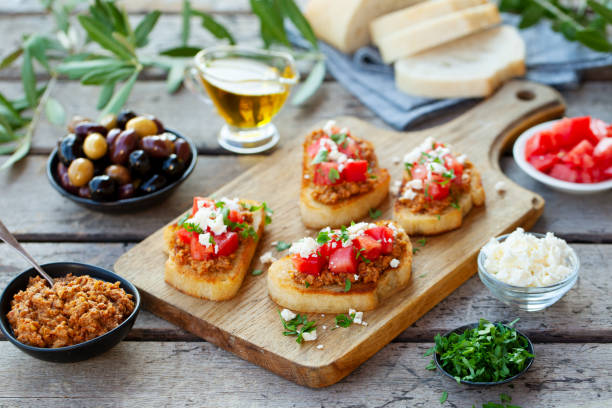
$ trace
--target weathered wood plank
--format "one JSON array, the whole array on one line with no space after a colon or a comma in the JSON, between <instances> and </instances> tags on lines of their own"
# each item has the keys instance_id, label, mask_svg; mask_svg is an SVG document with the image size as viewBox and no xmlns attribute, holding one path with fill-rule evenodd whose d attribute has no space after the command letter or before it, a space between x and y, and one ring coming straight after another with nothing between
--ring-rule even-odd
<instances>
[{"instance_id":1,"label":"weathered wood plank","mask_svg":"<svg viewBox=\"0 0 612 408\"><path fill-rule=\"evenodd\" d=\"M500 393L510 394L514 404L526 407L604 407L612 403L612 391L609 379L609 366L612 359L612 344L536 344L536 361L528 373L510 385L482 388L461 386L439 373L425 370L428 359L422 356L431 343L405 344L390 344L343 381L324 390L309 389L294 384L206 343L124 342L105 354L88 361L68 365L40 362L20 352L7 342L0 342L0 356L7 370L0 371L0 405L27 407L41 406L84 407L180 406L325 407L431 407L438 406L442 391L448 391L448 406L459 407L479 406L488 401L499 402Z\"/></svg>"},{"instance_id":2,"label":"weathered wood plank","mask_svg":"<svg viewBox=\"0 0 612 408\"><path fill-rule=\"evenodd\" d=\"M394 342L430 341L436 333L443 333L467 322L476 321L482 317L497 321L520 318L519 328L527 333L536 342L612 342L612 301L607 295L612 289L612 284L608 278L609 256L612 251L612 245L574 244L581 261L581 276L576 286L558 303L542 312L532 313L519 311L505 305L493 298L476 275L472 278L396 338ZM42 263L61 261L69 261L89 263L112 270L112 266L118 257L132 246L118 243L25 243L25 248ZM200 340L195 336L143 310L128 338L132 340L183 341ZM0 289L4 287L13 276L27 267L24 261L5 245L0 245ZM328 316L324 319L316 316L319 325L331 325L334 316Z\"/></svg>"}]
</instances>

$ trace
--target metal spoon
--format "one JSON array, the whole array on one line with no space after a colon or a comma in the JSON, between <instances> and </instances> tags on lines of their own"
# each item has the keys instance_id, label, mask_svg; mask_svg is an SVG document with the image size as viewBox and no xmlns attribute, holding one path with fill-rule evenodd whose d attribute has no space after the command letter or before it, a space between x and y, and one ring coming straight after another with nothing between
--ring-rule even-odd
<instances>
[{"instance_id":1,"label":"metal spoon","mask_svg":"<svg viewBox=\"0 0 612 408\"><path fill-rule=\"evenodd\" d=\"M24 257L50 285L52 288L54 284L53 279L43 270L35 260L21 245L16 239L9 231L4 224L0 220L0 238L5 242L12 247Z\"/></svg>"}]
</instances>

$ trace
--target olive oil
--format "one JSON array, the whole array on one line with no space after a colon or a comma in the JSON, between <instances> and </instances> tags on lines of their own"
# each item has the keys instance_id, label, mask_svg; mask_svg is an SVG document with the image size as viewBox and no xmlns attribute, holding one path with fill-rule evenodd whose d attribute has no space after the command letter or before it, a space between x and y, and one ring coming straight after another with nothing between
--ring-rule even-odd
<instances>
[{"instance_id":1,"label":"olive oil","mask_svg":"<svg viewBox=\"0 0 612 408\"><path fill-rule=\"evenodd\" d=\"M256 59L248 58L231 57L208 61L204 70L198 74L201 81L220 114L230 126L243 129L256 128L268 124L283 105L289 93L290 85L283 83L278 79L294 77L294 74L289 66L282 73L276 68Z\"/></svg>"}]
</instances>

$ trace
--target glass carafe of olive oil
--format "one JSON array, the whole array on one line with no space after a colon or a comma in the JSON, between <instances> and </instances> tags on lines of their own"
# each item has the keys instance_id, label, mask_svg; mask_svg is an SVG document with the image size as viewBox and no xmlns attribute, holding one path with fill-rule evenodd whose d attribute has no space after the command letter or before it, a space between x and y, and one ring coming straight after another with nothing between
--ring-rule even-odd
<instances>
[{"instance_id":1,"label":"glass carafe of olive oil","mask_svg":"<svg viewBox=\"0 0 612 408\"><path fill-rule=\"evenodd\" d=\"M221 146L228 150L239 153L258 153L269 149L278 143L279 137L278 131L271 121L285 103L292 85L298 82L298 76L293 59L289 54L238 46L221 46L203 50L195 56L195 69L192 73L193 79L203 86L218 112L226 122L219 133L218 140Z\"/></svg>"}]
</instances>

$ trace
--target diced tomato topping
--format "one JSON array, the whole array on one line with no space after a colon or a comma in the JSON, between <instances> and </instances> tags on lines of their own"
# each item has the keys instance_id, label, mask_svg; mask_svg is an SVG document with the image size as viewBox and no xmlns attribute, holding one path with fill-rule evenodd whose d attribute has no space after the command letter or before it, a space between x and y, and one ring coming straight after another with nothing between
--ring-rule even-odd
<instances>
[{"instance_id":1,"label":"diced tomato topping","mask_svg":"<svg viewBox=\"0 0 612 408\"><path fill-rule=\"evenodd\" d=\"M444 158L445 162L445 167L453 170L455 177L453 180L456 184L461 184L462 177L463 171L463 165L457 161L454 157L450 155L446 155Z\"/></svg>"},{"instance_id":2,"label":"diced tomato topping","mask_svg":"<svg viewBox=\"0 0 612 408\"><path fill-rule=\"evenodd\" d=\"M307 151L307 152L311 159L313 159L317 154L320 149L321 140L323 138L321 138L319 139L318 139L308 146Z\"/></svg>"},{"instance_id":3,"label":"diced tomato topping","mask_svg":"<svg viewBox=\"0 0 612 408\"><path fill-rule=\"evenodd\" d=\"M592 144L587 140L583 140L575 146L564 156L563 155L562 161L572 164L579 167L584 167L589 168L594 166L594 161L592 157L593 152L594 148Z\"/></svg>"},{"instance_id":4,"label":"diced tomato topping","mask_svg":"<svg viewBox=\"0 0 612 408\"><path fill-rule=\"evenodd\" d=\"M528 158L528 162L534 166L538 170L544 172L548 171L559 159L557 155L550 153L540 155L535 155Z\"/></svg>"},{"instance_id":5,"label":"diced tomato topping","mask_svg":"<svg viewBox=\"0 0 612 408\"><path fill-rule=\"evenodd\" d=\"M178 238L184 243L186 244L190 244L193 233L181 227L181 228L178 229L177 234Z\"/></svg>"},{"instance_id":6,"label":"diced tomato topping","mask_svg":"<svg viewBox=\"0 0 612 408\"><path fill-rule=\"evenodd\" d=\"M608 137L601 140L595 147L593 153L594 158L598 163L601 169L606 168L612 165L612 137Z\"/></svg>"},{"instance_id":7,"label":"diced tomato topping","mask_svg":"<svg viewBox=\"0 0 612 408\"><path fill-rule=\"evenodd\" d=\"M194 214L202 207L209 207L213 205L213 201L207 198L197 196L193 198L193 202L192 215L196 215Z\"/></svg>"},{"instance_id":8,"label":"diced tomato topping","mask_svg":"<svg viewBox=\"0 0 612 408\"><path fill-rule=\"evenodd\" d=\"M590 127L590 117L586 116L585 117L569 118L565 118L556 123L553 127L552 132L554 133L558 147L568 147L570 148L578 143L583 139L588 137L592 134Z\"/></svg>"},{"instance_id":9,"label":"diced tomato topping","mask_svg":"<svg viewBox=\"0 0 612 408\"><path fill-rule=\"evenodd\" d=\"M229 231L222 234L214 236L214 240L217 247L218 248L217 253L218 256L226 256L230 255L235 252L238 248L239 244L239 240L238 233L231 231Z\"/></svg>"},{"instance_id":10,"label":"diced tomato topping","mask_svg":"<svg viewBox=\"0 0 612 408\"><path fill-rule=\"evenodd\" d=\"M294 266L298 272L316 276L320 275L322 265L323 263L321 258L313 254L307 258L303 258L299 255L295 255L292 259Z\"/></svg>"},{"instance_id":11,"label":"diced tomato topping","mask_svg":"<svg viewBox=\"0 0 612 408\"><path fill-rule=\"evenodd\" d=\"M313 183L321 185L331 185L340 183L341 180L339 171L338 170L338 163L332 162L324 162L315 164L314 169L314 178Z\"/></svg>"},{"instance_id":12,"label":"diced tomato topping","mask_svg":"<svg viewBox=\"0 0 612 408\"><path fill-rule=\"evenodd\" d=\"M353 240L353 244L364 258L371 260L374 260L381 255L382 248L382 244L369 235L361 235Z\"/></svg>"},{"instance_id":13,"label":"diced tomato topping","mask_svg":"<svg viewBox=\"0 0 612 408\"><path fill-rule=\"evenodd\" d=\"M199 234L193 234L191 238L190 247L191 255L194 260L200 261L208 259L214 256L214 247L211 245L207 246L203 246L199 241Z\"/></svg>"},{"instance_id":14,"label":"diced tomato topping","mask_svg":"<svg viewBox=\"0 0 612 408\"><path fill-rule=\"evenodd\" d=\"M422 180L426 179L428 173L426 168L424 165L420 164L415 164L411 170L412 178L415 179L420 179Z\"/></svg>"},{"instance_id":15,"label":"diced tomato topping","mask_svg":"<svg viewBox=\"0 0 612 408\"><path fill-rule=\"evenodd\" d=\"M429 201L436 200L441 200L445 198L449 195L450 189L450 184L449 180L442 177L438 175L434 175L432 180L425 183L425 199Z\"/></svg>"},{"instance_id":16,"label":"diced tomato topping","mask_svg":"<svg viewBox=\"0 0 612 408\"><path fill-rule=\"evenodd\" d=\"M345 163L344 168L342 172L342 180L350 182L361 182L366 180L367 176L368 162L365 160L359 160Z\"/></svg>"},{"instance_id":17,"label":"diced tomato topping","mask_svg":"<svg viewBox=\"0 0 612 408\"><path fill-rule=\"evenodd\" d=\"M549 174L553 177L562 180L572 182L577 182L579 174L577 170L573 169L571 165L562 163L558 163L553 165L551 169Z\"/></svg>"},{"instance_id":18,"label":"diced tomato topping","mask_svg":"<svg viewBox=\"0 0 612 408\"><path fill-rule=\"evenodd\" d=\"M553 141L554 137L552 132L548 130L544 130L537 133L527 140L525 147L525 155L527 159L533 155L542 155L553 151L554 145Z\"/></svg>"},{"instance_id":19,"label":"diced tomato topping","mask_svg":"<svg viewBox=\"0 0 612 408\"><path fill-rule=\"evenodd\" d=\"M327 260L335 248L342 246L342 242L339 240L332 240L320 246L318 250L318 254L322 259Z\"/></svg>"},{"instance_id":20,"label":"diced tomato topping","mask_svg":"<svg viewBox=\"0 0 612 408\"><path fill-rule=\"evenodd\" d=\"M393 234L393 230L386 226L376 226L365 231L365 234L380 242L381 244L381 250L382 254L388 254L392 252L394 239Z\"/></svg>"},{"instance_id":21,"label":"diced tomato topping","mask_svg":"<svg viewBox=\"0 0 612 408\"><path fill-rule=\"evenodd\" d=\"M600 141L608 136L609 137L608 133L609 131L606 123L602 120L594 118L591 118L590 129L593 136L592 141L595 145Z\"/></svg>"},{"instance_id":22,"label":"diced tomato topping","mask_svg":"<svg viewBox=\"0 0 612 408\"><path fill-rule=\"evenodd\" d=\"M229 221L236 223L242 223L244 220L244 218L240 212L236 210L230 210L228 216Z\"/></svg>"},{"instance_id":23,"label":"diced tomato topping","mask_svg":"<svg viewBox=\"0 0 612 408\"><path fill-rule=\"evenodd\" d=\"M354 247L351 246L347 247L342 247L335 249L330 256L329 263L329 269L332 273L339 274L341 273L352 274L356 273L358 264L357 260L355 256L355 252Z\"/></svg>"}]
</instances>

